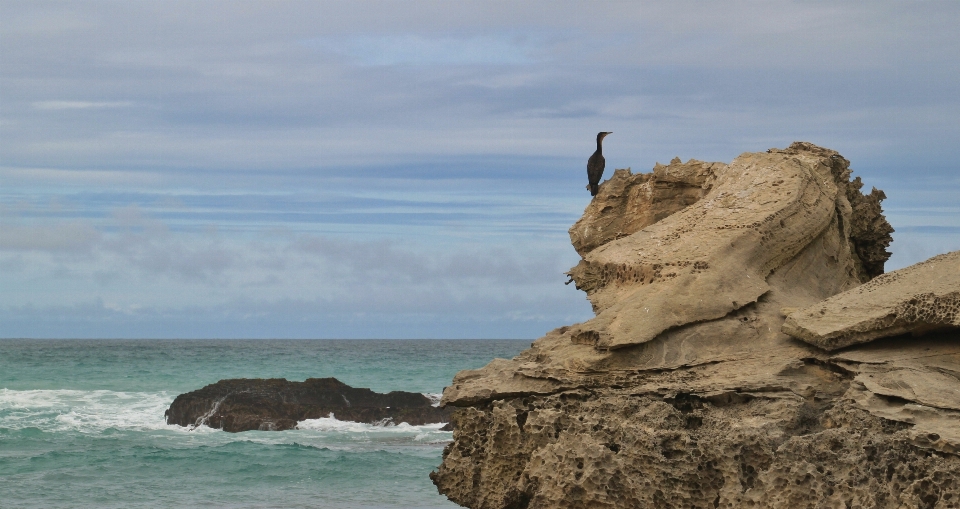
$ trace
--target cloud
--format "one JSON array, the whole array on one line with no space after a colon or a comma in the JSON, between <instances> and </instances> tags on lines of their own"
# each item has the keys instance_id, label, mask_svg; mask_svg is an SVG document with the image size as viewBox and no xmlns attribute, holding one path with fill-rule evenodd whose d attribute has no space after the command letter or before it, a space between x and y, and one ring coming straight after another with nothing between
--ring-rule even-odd
<instances>
[{"instance_id":1,"label":"cloud","mask_svg":"<svg viewBox=\"0 0 960 509\"><path fill-rule=\"evenodd\" d=\"M4 325L4 337L81 338L300 338L360 339L383 338L420 339L426 338L451 339L471 338L496 339L536 338L551 327L581 319L581 314L559 311L554 300L545 303L554 306L549 313L527 314L522 306L507 313L448 314L446 307L434 313L409 313L381 314L374 312L346 313L338 309L331 309L326 301L290 300L276 303L249 301L202 307L172 307L161 309L149 307L123 306L100 299L91 299L73 306L26 306L0 307L0 320Z\"/></svg>"},{"instance_id":2,"label":"cloud","mask_svg":"<svg viewBox=\"0 0 960 509\"><path fill-rule=\"evenodd\" d=\"M305 45L348 56L361 65L381 66L386 65L510 65L529 64L538 60L532 55L540 44L530 38L517 35L500 35L428 37L414 34L400 35L360 35L345 37L329 37L304 41Z\"/></svg>"},{"instance_id":3,"label":"cloud","mask_svg":"<svg viewBox=\"0 0 960 509\"><path fill-rule=\"evenodd\" d=\"M59 277L61 291L55 295L35 291L28 294L0 294L0 307L30 305L44 307L87 302L92 294L100 296L111 310L132 314L160 312L171 307L193 306L221 310L245 301L244 308L282 309L281 303L293 300L312 302L312 313L364 314L388 321L391 315L417 314L427 320L440 315L510 316L513 321L544 314L536 309L551 301L557 304L557 312L567 315L586 306L581 296L572 291L559 297L550 294L562 288L563 274L575 256L568 250L543 250L541 245L483 248L447 243L441 246L386 240L363 241L306 234L264 235L249 239L222 236L215 231L173 232L164 222L145 216L137 206L115 209L110 219L97 230L90 221L67 223L41 228L18 225L0 246L0 261L13 270L0 273L0 284L6 288L22 288L24 282L37 278ZM87 253L83 258L59 256L72 250Z\"/></svg>"},{"instance_id":4,"label":"cloud","mask_svg":"<svg viewBox=\"0 0 960 509\"><path fill-rule=\"evenodd\" d=\"M82 222L66 222L48 226L47 225L30 227L0 223L0 251L23 251L66 252L88 252L101 241L103 235L89 224Z\"/></svg>"},{"instance_id":5,"label":"cloud","mask_svg":"<svg viewBox=\"0 0 960 509\"><path fill-rule=\"evenodd\" d=\"M894 241L888 250L893 254L885 267L887 271L896 270L925 260L939 254L960 250L960 227L925 227L923 228L901 228L893 233Z\"/></svg>"},{"instance_id":6,"label":"cloud","mask_svg":"<svg viewBox=\"0 0 960 509\"><path fill-rule=\"evenodd\" d=\"M576 261L564 232L585 206L583 173L596 131L615 131L605 147L608 167L643 171L674 157L729 161L738 154L806 140L840 150L866 182L886 190L893 226L955 228L957 222L933 209L955 206L960 106L960 3L744 2L416 1L326 1L81 3L7 2L0 9L0 160L0 303L4 328L14 319L28 332L37 315L22 303L81 322L85 313L125 331L201 330L279 330L304 332L289 323L392 334L465 329L494 332L492 323L558 325L590 313L581 293L561 285L560 273ZM904 230L894 247L897 264L949 245L950 231Z\"/></svg>"},{"instance_id":7,"label":"cloud","mask_svg":"<svg viewBox=\"0 0 960 509\"><path fill-rule=\"evenodd\" d=\"M195 5L145 3L116 10L74 7L74 17L97 20L95 27L24 45L13 34L7 47L24 48L9 54L2 71L5 117L15 120L0 138L6 165L129 169L271 170L385 162L402 158L426 163L437 157L470 154L575 156L589 149L590 132L608 128L630 135L609 148L623 151L623 166L646 168L682 146L696 157L728 158L759 143L785 144L806 135L861 161L878 151L959 157L955 149L957 101L960 45L949 28L960 16L959 10L883 2L870 5L790 2L725 4L722 8L687 2L603 3L416 3L403 8L378 2L250 4L241 9L224 4ZM70 14L49 5L22 4L10 9L61 17ZM35 106L76 108L77 116L53 118ZM177 16L163 5L178 5L192 16Z\"/></svg>"},{"instance_id":8,"label":"cloud","mask_svg":"<svg viewBox=\"0 0 960 509\"><path fill-rule=\"evenodd\" d=\"M76 110L131 107L135 104L130 101L77 101L55 100L49 101L40 101L32 103L33 107L40 110Z\"/></svg>"},{"instance_id":9,"label":"cloud","mask_svg":"<svg viewBox=\"0 0 960 509\"><path fill-rule=\"evenodd\" d=\"M84 185L93 187L114 184L137 185L157 185L160 181L160 173L154 172L111 170L77 169L7 167L6 167L0 165L0 183L8 186L65 185Z\"/></svg>"}]
</instances>

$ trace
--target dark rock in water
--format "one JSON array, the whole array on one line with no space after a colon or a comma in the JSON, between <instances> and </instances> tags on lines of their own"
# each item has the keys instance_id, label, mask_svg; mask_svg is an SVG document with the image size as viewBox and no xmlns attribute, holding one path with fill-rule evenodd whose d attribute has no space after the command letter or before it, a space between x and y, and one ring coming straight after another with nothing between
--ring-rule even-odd
<instances>
[{"instance_id":1,"label":"dark rock in water","mask_svg":"<svg viewBox=\"0 0 960 509\"><path fill-rule=\"evenodd\" d=\"M223 380L195 391L179 395L165 413L167 423L194 427L204 425L230 432L254 430L277 431L295 428L299 421L334 415L338 420L371 423L407 423L413 425L433 423L448 423L450 411L433 406L431 400L422 394L399 391L381 394L366 388L353 388L334 378L311 378L301 382L292 382L285 379L235 379Z\"/></svg>"}]
</instances>

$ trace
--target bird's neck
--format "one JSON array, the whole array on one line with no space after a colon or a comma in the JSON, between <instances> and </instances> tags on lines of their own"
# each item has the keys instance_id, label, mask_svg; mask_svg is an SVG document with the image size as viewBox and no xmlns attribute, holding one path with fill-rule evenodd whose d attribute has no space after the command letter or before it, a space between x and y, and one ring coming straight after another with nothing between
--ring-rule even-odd
<instances>
[{"instance_id":1,"label":"bird's neck","mask_svg":"<svg viewBox=\"0 0 960 509\"><path fill-rule=\"evenodd\" d=\"M602 150L602 138L598 138L597 141L597 151L599 154Z\"/></svg>"}]
</instances>

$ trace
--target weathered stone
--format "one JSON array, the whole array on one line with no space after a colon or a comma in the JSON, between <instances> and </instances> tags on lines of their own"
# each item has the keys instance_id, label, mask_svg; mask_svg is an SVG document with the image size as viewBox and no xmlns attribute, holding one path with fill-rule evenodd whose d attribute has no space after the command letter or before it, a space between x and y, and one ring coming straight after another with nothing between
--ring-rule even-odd
<instances>
[{"instance_id":1,"label":"weathered stone","mask_svg":"<svg viewBox=\"0 0 960 509\"><path fill-rule=\"evenodd\" d=\"M677 212L701 199L711 188L718 172L727 165L720 163L710 163L694 160L683 163L676 157L668 166L657 164L651 173L632 174L629 169L617 169L611 179L605 182L597 195L586 208L583 215L569 230L572 245L581 256L608 242L628 236Z\"/></svg>"},{"instance_id":2,"label":"weathered stone","mask_svg":"<svg viewBox=\"0 0 960 509\"><path fill-rule=\"evenodd\" d=\"M884 272L884 264L892 254L885 250L892 241L893 228L886 220L882 213L880 202L887 198L883 192L873 187L870 194L865 195L860 192L863 184L860 177L856 177L847 187L847 198L851 205L853 213L851 219L849 236L854 245L856 253L869 277L873 278Z\"/></svg>"},{"instance_id":3,"label":"weathered stone","mask_svg":"<svg viewBox=\"0 0 960 509\"><path fill-rule=\"evenodd\" d=\"M431 400L422 394L396 391L385 394L376 393L367 388L353 388L333 378L311 378L301 382L292 382L285 379L238 379L222 380L198 390L179 395L165 413L168 423L194 427L204 425L230 432L237 432L253 430L276 431L295 428L299 421L333 415L339 420L369 423L404 422L414 425L448 422L450 411L432 406Z\"/></svg>"},{"instance_id":4,"label":"weathered stone","mask_svg":"<svg viewBox=\"0 0 960 509\"><path fill-rule=\"evenodd\" d=\"M594 305L596 319L550 332L512 360L498 359L483 368L456 374L441 403L456 407L454 441L445 449L443 465L431 476L440 491L459 504L475 508L628 507L841 507L960 507L960 331L937 332L919 339L888 338L832 354L781 332L784 308L802 309L860 285L882 272L891 230L879 207L883 192L860 193L860 179L849 181L849 163L835 152L801 142L786 149L743 155L728 166L713 164L697 195L690 189L673 194L676 204L639 205L626 199L655 178L621 173L606 183L570 236L585 260L570 272ZM649 225L654 210L676 212ZM618 234L622 225L641 225L625 237Z\"/></svg>"},{"instance_id":5,"label":"weathered stone","mask_svg":"<svg viewBox=\"0 0 960 509\"><path fill-rule=\"evenodd\" d=\"M914 507L956 507L960 497L960 456L937 451L930 446L941 439L932 432L916 433L910 424L874 416L843 396L852 378L809 363L802 367L827 381L820 386L828 391L819 397L798 395L789 391L694 394L663 392L636 393L632 389L572 390L546 396L497 400L482 408L467 408L456 412L456 439L444 450L444 464L430 477L450 499L469 508L682 508L751 507L757 508L854 507L891 508Z\"/></svg>"},{"instance_id":6,"label":"weathered stone","mask_svg":"<svg viewBox=\"0 0 960 509\"><path fill-rule=\"evenodd\" d=\"M816 295L818 300L868 280L871 276L856 253L850 224L860 224L848 196L859 195L860 181L850 182L849 162L835 152L806 143L794 143L789 149L743 154L727 166L692 162L677 168L677 174L687 175L685 182L702 182L698 190L709 189L703 197L687 205L696 195L672 194L678 203L640 206L627 210L609 205L594 215L586 215L570 233L574 241L590 238L583 246L595 244L597 239L577 232L608 231L613 224L643 224L658 217L649 210L680 210L631 234L613 239L583 255L583 260L568 273L579 288L587 292L597 317L574 327L573 341L606 349L621 348L650 341L666 331L689 324L718 319L755 302L772 289L769 279L825 234L839 256L835 264L818 263L816 277L840 278L829 292ZM663 179L655 174L644 179L619 179L614 183L615 195L654 197L639 190ZM628 216L619 222L604 219L603 210ZM790 292L796 285L786 280L781 287ZM872 212L865 197L861 212ZM669 167L659 167L664 174Z\"/></svg>"},{"instance_id":7,"label":"weathered stone","mask_svg":"<svg viewBox=\"0 0 960 509\"><path fill-rule=\"evenodd\" d=\"M827 350L832 350L885 337L909 333L920 335L937 329L960 328L960 250L936 256L925 261L878 277L867 283L790 314L782 327L782 332Z\"/></svg>"}]
</instances>

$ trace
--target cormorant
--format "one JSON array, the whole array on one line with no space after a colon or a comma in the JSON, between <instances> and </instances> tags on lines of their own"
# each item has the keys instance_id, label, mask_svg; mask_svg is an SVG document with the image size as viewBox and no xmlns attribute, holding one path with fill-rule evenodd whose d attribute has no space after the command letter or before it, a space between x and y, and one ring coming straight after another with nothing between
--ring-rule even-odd
<instances>
[{"instance_id":1,"label":"cormorant","mask_svg":"<svg viewBox=\"0 0 960 509\"><path fill-rule=\"evenodd\" d=\"M587 164L587 172L591 196L595 196L598 192L598 186L603 174L605 167L605 160L602 154L602 141L604 137L613 132L599 132L597 136L597 149L590 157Z\"/></svg>"}]
</instances>

